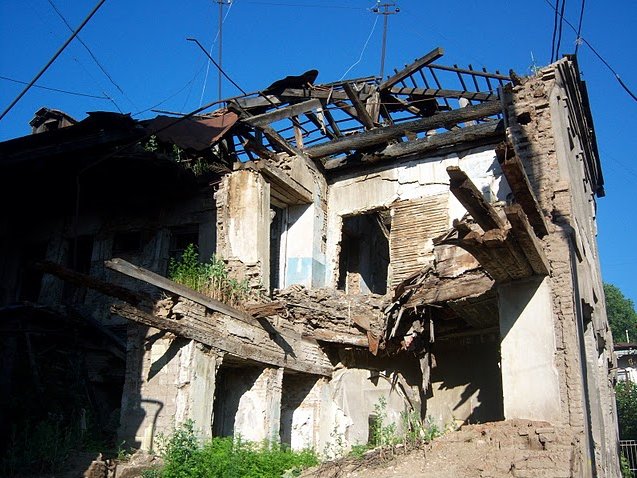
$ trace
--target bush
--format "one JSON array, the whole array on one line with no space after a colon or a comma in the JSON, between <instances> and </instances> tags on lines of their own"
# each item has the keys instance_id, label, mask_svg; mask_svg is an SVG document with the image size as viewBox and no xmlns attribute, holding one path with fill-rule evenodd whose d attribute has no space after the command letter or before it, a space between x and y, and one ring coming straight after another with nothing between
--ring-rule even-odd
<instances>
[{"instance_id":1,"label":"bush","mask_svg":"<svg viewBox=\"0 0 637 478\"><path fill-rule=\"evenodd\" d=\"M160 443L160 453L164 461L164 467L159 471L149 472L145 478L279 478L287 471L287 476L299 475L301 470L317 464L318 460L314 452L310 450L296 452L279 444L269 443L258 444L235 438L213 438L202 445L199 445L191 422L188 422Z\"/></svg>"}]
</instances>

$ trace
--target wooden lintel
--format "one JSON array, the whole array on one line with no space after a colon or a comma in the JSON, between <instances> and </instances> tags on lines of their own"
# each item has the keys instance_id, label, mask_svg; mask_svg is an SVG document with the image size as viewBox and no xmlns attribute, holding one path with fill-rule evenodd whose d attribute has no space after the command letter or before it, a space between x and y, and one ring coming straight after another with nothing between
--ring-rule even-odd
<instances>
[{"instance_id":1,"label":"wooden lintel","mask_svg":"<svg viewBox=\"0 0 637 478\"><path fill-rule=\"evenodd\" d=\"M244 118L243 121L253 126L266 126L274 122L308 112L321 107L321 103L319 99L310 99L310 100L294 104L265 113L258 115Z\"/></svg>"},{"instance_id":2,"label":"wooden lintel","mask_svg":"<svg viewBox=\"0 0 637 478\"><path fill-rule=\"evenodd\" d=\"M367 335L356 335L334 331L326 329L315 329L308 337L324 342L355 346L360 347L369 347L369 340Z\"/></svg>"},{"instance_id":3,"label":"wooden lintel","mask_svg":"<svg viewBox=\"0 0 637 478\"><path fill-rule=\"evenodd\" d=\"M548 275L550 271L550 267L549 262L544 252L541 241L537 238L523 209L518 203L510 206L505 207L505 213L511 225L511 233L515 241L520 247L522 251L528 260L535 274L542 275Z\"/></svg>"},{"instance_id":4,"label":"wooden lintel","mask_svg":"<svg viewBox=\"0 0 637 478\"><path fill-rule=\"evenodd\" d=\"M344 83L343 88L345 92L355 108L358 120L364 125L367 130L374 128L374 122L360 98L358 93L350 83Z\"/></svg>"},{"instance_id":5,"label":"wooden lintel","mask_svg":"<svg viewBox=\"0 0 637 478\"><path fill-rule=\"evenodd\" d=\"M299 338L293 341L287 341L285 349L275 348L266 331L260 330L253 326L246 332L239 329L233 334L234 325L223 322L228 317L220 316L215 317L201 316L193 317L186 315L177 320L152 314L126 304L117 304L110 307L112 313L147 326L164 330L226 352L234 356L296 371L330 377L332 373L332 366L318 344Z\"/></svg>"},{"instance_id":6,"label":"wooden lintel","mask_svg":"<svg viewBox=\"0 0 637 478\"><path fill-rule=\"evenodd\" d=\"M389 89L389 92L394 95L404 95L429 97L452 98L463 98L471 100L484 101L488 101L497 99L497 94L486 92L476 92L457 90L452 90L428 88L415 88L395 86Z\"/></svg>"},{"instance_id":7,"label":"wooden lintel","mask_svg":"<svg viewBox=\"0 0 637 478\"><path fill-rule=\"evenodd\" d=\"M65 281L78 286L89 288L106 295L122 300L131 304L136 305L142 302L152 300L146 294L139 292L133 291L125 287L107 282L89 275L81 273L63 266L59 264L48 261L44 261L35 264L35 268L41 271L55 276Z\"/></svg>"},{"instance_id":8,"label":"wooden lintel","mask_svg":"<svg viewBox=\"0 0 637 478\"><path fill-rule=\"evenodd\" d=\"M502 170L513 193L517 203L520 204L525 213L537 236L541 238L548 234L548 229L545 217L532 189L527 174L521 161L515 153L514 147L506 142L502 142L496 149L496 155Z\"/></svg>"},{"instance_id":9,"label":"wooden lintel","mask_svg":"<svg viewBox=\"0 0 637 478\"><path fill-rule=\"evenodd\" d=\"M110 269L150 284L161 289L189 299L214 311L222 313L246 323L254 325L259 323L253 317L239 310L224 303L206 296L183 285L177 283L160 275L119 258L115 258L110 260L105 261L105 266Z\"/></svg>"},{"instance_id":10,"label":"wooden lintel","mask_svg":"<svg viewBox=\"0 0 637 478\"><path fill-rule=\"evenodd\" d=\"M379 87L380 91L390 88L432 62L443 56L444 52L443 48L437 48L433 50L398 72L394 75L382 83Z\"/></svg>"},{"instance_id":11,"label":"wooden lintel","mask_svg":"<svg viewBox=\"0 0 637 478\"><path fill-rule=\"evenodd\" d=\"M451 166L447 168L447 172L450 178L450 190L481 227L485 231L504 227L505 223L499 216L491 204L486 201L482 194L473 183L466 173L456 166Z\"/></svg>"},{"instance_id":12,"label":"wooden lintel","mask_svg":"<svg viewBox=\"0 0 637 478\"><path fill-rule=\"evenodd\" d=\"M265 161L250 161L237 165L236 169L251 169L260 172L266 180L275 188L282 191L288 199L285 202L289 205L311 204L313 200L312 192L297 182L284 171L270 163Z\"/></svg>"},{"instance_id":13,"label":"wooden lintel","mask_svg":"<svg viewBox=\"0 0 637 478\"><path fill-rule=\"evenodd\" d=\"M408 132L416 133L444 127L450 127L463 122L486 117L501 113L501 106L499 101L491 101L475 105L435 114L429 117L375 129L347 136L325 143L304 149L305 153L312 158L320 158L356 149L365 148L388 142L393 139L397 139L403 136Z\"/></svg>"}]
</instances>

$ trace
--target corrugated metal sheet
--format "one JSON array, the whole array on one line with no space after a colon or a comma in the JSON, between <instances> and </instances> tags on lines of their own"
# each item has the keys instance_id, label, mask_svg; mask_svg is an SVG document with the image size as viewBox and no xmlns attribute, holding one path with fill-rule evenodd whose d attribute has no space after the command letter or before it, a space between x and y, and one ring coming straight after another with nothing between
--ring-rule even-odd
<instances>
[{"instance_id":1,"label":"corrugated metal sheet","mask_svg":"<svg viewBox=\"0 0 637 478\"><path fill-rule=\"evenodd\" d=\"M432 252L432 243L427 241L445 232L448 228L448 193L443 194L412 200L399 201L392 205L392 218L390 238L390 257L392 274L391 283L393 288L410 275L421 270L425 265L433 259Z\"/></svg>"}]
</instances>

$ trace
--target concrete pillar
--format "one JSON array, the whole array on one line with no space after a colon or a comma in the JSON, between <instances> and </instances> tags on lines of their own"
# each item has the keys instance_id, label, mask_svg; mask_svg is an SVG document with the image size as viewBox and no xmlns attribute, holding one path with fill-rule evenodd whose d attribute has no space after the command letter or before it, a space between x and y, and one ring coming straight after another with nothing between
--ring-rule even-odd
<instances>
[{"instance_id":1,"label":"concrete pillar","mask_svg":"<svg viewBox=\"0 0 637 478\"><path fill-rule=\"evenodd\" d=\"M560 421L560 399L558 375L554 357L556 352L554 322L551 294L548 278L533 278L500 285L498 290L501 342L501 367L503 394L504 419L518 418L523 419L543 420L555 423Z\"/></svg>"},{"instance_id":2,"label":"concrete pillar","mask_svg":"<svg viewBox=\"0 0 637 478\"><path fill-rule=\"evenodd\" d=\"M227 233L226 255L225 259L238 259L247 265L260 264L261 282L265 289L269 289L270 275L270 186L259 173L248 170L238 170L228 176L227 207L227 221L225 225Z\"/></svg>"},{"instance_id":3,"label":"concrete pillar","mask_svg":"<svg viewBox=\"0 0 637 478\"><path fill-rule=\"evenodd\" d=\"M237 410L234 425L234 435L250 441L259 442L265 440L279 442L281 410L281 398L283 378L283 368L274 368L268 367L263 370L250 389L241 396Z\"/></svg>"}]
</instances>

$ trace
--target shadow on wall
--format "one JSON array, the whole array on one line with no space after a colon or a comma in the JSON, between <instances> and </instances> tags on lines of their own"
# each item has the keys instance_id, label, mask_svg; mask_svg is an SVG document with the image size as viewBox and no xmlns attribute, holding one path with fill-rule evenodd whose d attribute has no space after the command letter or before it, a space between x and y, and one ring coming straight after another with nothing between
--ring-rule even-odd
<instances>
[{"instance_id":1,"label":"shadow on wall","mask_svg":"<svg viewBox=\"0 0 637 478\"><path fill-rule=\"evenodd\" d=\"M480 338L471 338L475 343L460 343L456 342L438 345L435 352L437 365L432 372L433 397L428 400L427 413L440 419L445 425L453 419L461 421L465 424L504 420L501 373L499 367L500 355L498 342L479 343Z\"/></svg>"}]
</instances>

